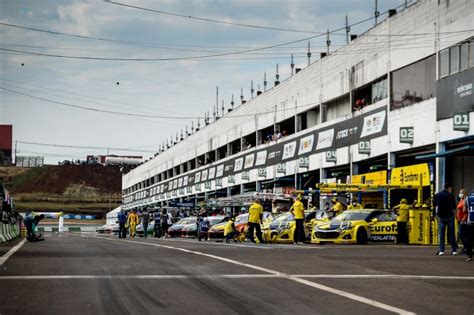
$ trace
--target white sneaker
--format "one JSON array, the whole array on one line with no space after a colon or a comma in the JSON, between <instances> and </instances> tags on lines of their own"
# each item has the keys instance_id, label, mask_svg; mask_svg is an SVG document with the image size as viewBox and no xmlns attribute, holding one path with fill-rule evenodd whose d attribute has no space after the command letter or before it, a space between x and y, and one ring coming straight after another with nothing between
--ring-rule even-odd
<instances>
[{"instance_id":1,"label":"white sneaker","mask_svg":"<svg viewBox=\"0 0 474 315\"><path fill-rule=\"evenodd\" d=\"M457 256L459 254L455 251L453 251L451 255L453 256Z\"/></svg>"},{"instance_id":2,"label":"white sneaker","mask_svg":"<svg viewBox=\"0 0 474 315\"><path fill-rule=\"evenodd\" d=\"M439 256L443 256L444 254L444 252L442 251L440 251L436 254Z\"/></svg>"}]
</instances>

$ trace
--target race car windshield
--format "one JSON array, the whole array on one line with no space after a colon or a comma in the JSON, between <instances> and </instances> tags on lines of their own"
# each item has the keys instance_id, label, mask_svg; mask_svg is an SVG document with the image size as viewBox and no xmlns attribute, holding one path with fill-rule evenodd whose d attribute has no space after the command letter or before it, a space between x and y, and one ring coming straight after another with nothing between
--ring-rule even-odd
<instances>
[{"instance_id":1,"label":"race car windshield","mask_svg":"<svg viewBox=\"0 0 474 315\"><path fill-rule=\"evenodd\" d=\"M235 222L235 224L240 224L247 223L248 221L248 214L244 214L246 215L237 216Z\"/></svg>"},{"instance_id":2,"label":"race car windshield","mask_svg":"<svg viewBox=\"0 0 474 315\"><path fill-rule=\"evenodd\" d=\"M196 218L188 218L180 220L177 224L182 225L184 225L196 223Z\"/></svg>"},{"instance_id":3,"label":"race car windshield","mask_svg":"<svg viewBox=\"0 0 474 315\"><path fill-rule=\"evenodd\" d=\"M220 222L225 218L223 217L208 217L207 220L210 224L211 226L216 224Z\"/></svg>"},{"instance_id":4,"label":"race car windshield","mask_svg":"<svg viewBox=\"0 0 474 315\"><path fill-rule=\"evenodd\" d=\"M366 212L347 211L335 217L333 220L342 221L349 221L366 220L370 213Z\"/></svg>"}]
</instances>

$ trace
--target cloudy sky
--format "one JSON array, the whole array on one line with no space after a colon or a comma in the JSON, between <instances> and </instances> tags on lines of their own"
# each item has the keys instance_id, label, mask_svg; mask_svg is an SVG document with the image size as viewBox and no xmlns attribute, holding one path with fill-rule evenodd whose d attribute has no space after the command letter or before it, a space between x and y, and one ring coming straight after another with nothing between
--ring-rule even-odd
<instances>
[{"instance_id":1,"label":"cloudy sky","mask_svg":"<svg viewBox=\"0 0 474 315\"><path fill-rule=\"evenodd\" d=\"M372 17L375 1L371 0L168 0L140 1L130 0L104 1L0 0L0 124L13 124L14 141L18 140L18 155L41 155L46 157L46 162L53 164L65 159L85 159L86 154L105 154L108 147L111 154L131 154L149 156L167 139L174 136L193 121L212 109L216 102L216 86L219 86L219 98L229 108L232 93L239 100L241 87L247 100L250 96L250 80L263 89L263 76L266 71L268 82L274 81L275 69L278 62L282 80L290 75L290 55L294 54L296 67L306 67L306 49L308 40L275 48L245 52L259 48L305 39L326 31L344 27L346 13L350 24ZM325 51L326 37L309 39L314 57ZM331 35L331 51L345 44L344 30ZM379 12L404 4L405 0L379 0ZM361 33L374 25L373 20L351 28L351 33ZM23 143L64 144L72 147L56 147ZM146 150L142 152L120 151L116 148ZM262 28L239 26L231 23L268 27ZM176 15L193 16L201 19L190 19ZM228 24L207 21L202 19L223 21ZM195 58L195 56L213 56L207 58Z\"/></svg>"}]
</instances>

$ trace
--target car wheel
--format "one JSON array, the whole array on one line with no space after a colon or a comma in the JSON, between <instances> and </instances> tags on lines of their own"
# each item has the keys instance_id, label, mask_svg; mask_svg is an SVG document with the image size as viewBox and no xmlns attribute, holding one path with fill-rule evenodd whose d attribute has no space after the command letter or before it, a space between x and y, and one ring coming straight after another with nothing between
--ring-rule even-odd
<instances>
[{"instance_id":1,"label":"car wheel","mask_svg":"<svg viewBox=\"0 0 474 315\"><path fill-rule=\"evenodd\" d=\"M356 238L357 244L367 244L368 240L368 237L366 229L361 227L357 231Z\"/></svg>"}]
</instances>

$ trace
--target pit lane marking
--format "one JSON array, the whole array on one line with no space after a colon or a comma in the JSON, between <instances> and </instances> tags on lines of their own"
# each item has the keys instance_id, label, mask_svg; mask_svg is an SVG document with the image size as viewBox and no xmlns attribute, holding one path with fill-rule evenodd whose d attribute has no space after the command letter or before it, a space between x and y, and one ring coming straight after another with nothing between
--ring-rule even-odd
<instances>
[{"instance_id":1,"label":"pit lane marking","mask_svg":"<svg viewBox=\"0 0 474 315\"><path fill-rule=\"evenodd\" d=\"M6 253L1 257L0 258L0 266L2 266L8 259L11 256L17 251L25 244L26 240L26 238L13 247Z\"/></svg>"},{"instance_id":2,"label":"pit lane marking","mask_svg":"<svg viewBox=\"0 0 474 315\"><path fill-rule=\"evenodd\" d=\"M281 275L271 274L223 274L211 275L207 274L205 275L40 275L18 276L0 276L0 280L67 280L76 279L80 280L97 279L118 279L125 280L130 279L132 280L147 279L151 280L156 279L164 280L169 279L241 279L268 279L281 278ZM318 275L310 274L306 275L302 274L294 275L287 274L288 277L299 278L335 279L380 279L403 280L464 280L473 281L474 277L452 276L411 275L326 275L322 274Z\"/></svg>"},{"instance_id":3,"label":"pit lane marking","mask_svg":"<svg viewBox=\"0 0 474 315\"><path fill-rule=\"evenodd\" d=\"M230 263L231 264L242 266L277 276L279 278L285 279L309 286L314 288L350 299L360 303L366 304L380 309L399 314L417 314L412 312L386 304L367 298L341 290L326 286L322 284L307 280L271 269L249 264L210 254L172 246L153 243L133 241L124 239L93 237L104 240L119 242L123 242L139 244L170 249L206 257Z\"/></svg>"}]
</instances>

